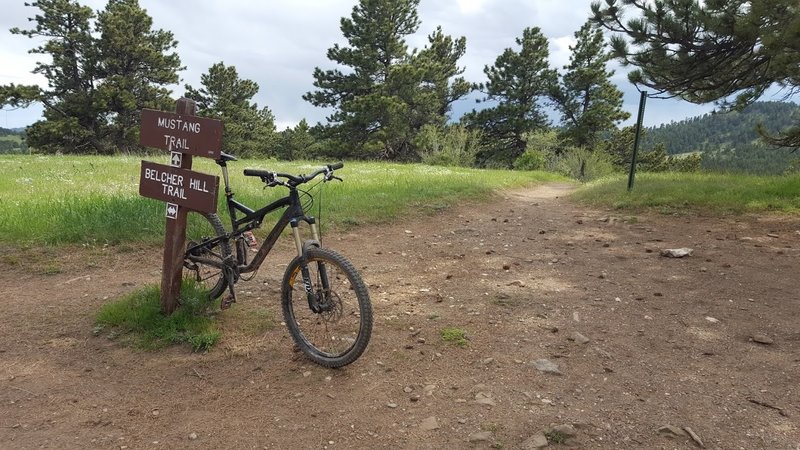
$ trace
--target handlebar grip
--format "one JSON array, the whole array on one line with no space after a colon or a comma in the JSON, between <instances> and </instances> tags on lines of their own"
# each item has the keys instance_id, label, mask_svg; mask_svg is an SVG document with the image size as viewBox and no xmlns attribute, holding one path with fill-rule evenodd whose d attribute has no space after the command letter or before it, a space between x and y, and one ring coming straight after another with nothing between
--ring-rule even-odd
<instances>
[{"instance_id":1,"label":"handlebar grip","mask_svg":"<svg viewBox=\"0 0 800 450\"><path fill-rule=\"evenodd\" d=\"M271 176L273 173L270 171L263 170L259 169L244 169L243 173L244 173L245 176L259 176L257 177Z\"/></svg>"},{"instance_id":2,"label":"handlebar grip","mask_svg":"<svg viewBox=\"0 0 800 450\"><path fill-rule=\"evenodd\" d=\"M344 165L344 163L342 162L336 162L338 163L329 164L327 167L331 170L336 170L341 169Z\"/></svg>"}]
</instances>

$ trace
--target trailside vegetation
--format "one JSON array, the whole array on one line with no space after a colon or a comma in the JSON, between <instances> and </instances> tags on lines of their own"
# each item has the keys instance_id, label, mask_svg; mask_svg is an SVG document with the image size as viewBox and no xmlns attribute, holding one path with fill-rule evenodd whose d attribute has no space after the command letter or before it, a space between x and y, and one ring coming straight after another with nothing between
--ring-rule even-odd
<instances>
[{"instance_id":1,"label":"trailside vegetation","mask_svg":"<svg viewBox=\"0 0 800 450\"><path fill-rule=\"evenodd\" d=\"M35 25L30 29L12 28L11 33L29 37L41 45L30 49L31 53L43 55L33 72L44 76L48 82L46 89L33 85L0 85L0 105L23 107L38 102L45 106L44 118L27 128L27 144L43 153L71 153L108 154L141 150L137 143L139 111L143 108L166 109L172 103L166 86L178 82L178 71L182 69L180 59L175 51L177 44L171 32L152 29L152 19L136 0L109 0L104 10L96 14L91 9L71 0L40 0L26 5L40 10L31 20Z\"/></svg>"},{"instance_id":2,"label":"trailside vegetation","mask_svg":"<svg viewBox=\"0 0 800 450\"><path fill-rule=\"evenodd\" d=\"M97 156L89 157L47 155L34 158L18 155L0 156L0 199L14 199L0 202L0 244L116 244L128 241L163 242L164 222L164 202L141 197L138 190L141 159L133 156ZM324 231L332 227L343 229L358 225L384 223L404 217L434 213L469 198L478 201L501 189L509 189L546 181L566 181L563 177L551 173L483 170L381 162L348 162L340 175L346 182L319 184L325 191L313 209ZM320 167L320 163L277 161L273 159L254 159L245 162L229 163L231 182L238 200L249 205L263 204L286 195L285 188L277 187L268 189L256 178L243 176L242 168L259 167L286 173L307 173ZM195 158L192 170L219 175L219 167L209 158ZM218 214L227 222L224 196L219 196ZM168 155L148 157L156 163L168 164ZM261 226L266 230L277 216L272 216ZM18 255L8 254L0 257L16 258Z\"/></svg>"},{"instance_id":3,"label":"trailside vegetation","mask_svg":"<svg viewBox=\"0 0 800 450\"><path fill-rule=\"evenodd\" d=\"M769 86L781 86L788 97L797 91L799 12L790 0L770 0L754 5L747 1L646 0L601 0L592 4L592 17L575 32L568 65L561 68L550 67L549 43L539 27L529 26L484 69L485 80L467 81L460 62L466 52L466 38L449 36L441 26L420 37L419 0L360 0L339 23L344 41L327 49L331 67L313 69L313 89L301 97L331 113L326 122L313 125L304 120L277 133L271 109L254 101L260 89L257 81L241 78L235 66L219 61L202 74L200 86L185 85L184 95L198 103L199 114L224 121L223 151L242 157L272 157L283 160L316 159L350 159L419 162L440 166L552 170L584 181L629 169L633 130L619 127L631 114L623 109L621 90L611 82L614 72L608 68L612 56L635 68L630 81L657 91L656 96L678 96L697 103L718 101L722 113L651 129L644 133L638 170L655 171L727 170L757 173L791 173L800 167L798 154L772 150L774 145L795 145L800 114L792 103L753 103ZM30 52L42 56L33 73L44 75L48 86L0 85L0 107L24 107L39 101L45 106L43 119L28 127L25 134L0 137L0 153L130 154L146 151L137 144L141 109L173 110L174 102L168 87L178 82L182 67L173 33L153 28L153 21L137 0L111 0L98 12L73 0L40 0L27 5L35 9L30 29L12 28L11 33L31 38L37 45ZM469 96L478 97L478 107L460 117L453 117L453 104ZM615 33L609 45L601 30L603 26ZM423 40L423 48L412 48L408 42Z\"/></svg>"},{"instance_id":4,"label":"trailside vegetation","mask_svg":"<svg viewBox=\"0 0 800 450\"><path fill-rule=\"evenodd\" d=\"M194 100L198 107L198 115L222 120L225 127L222 144L222 151L242 157L267 156L275 156L275 131L274 116L268 107L259 108L252 100L259 90L259 86L255 81L239 78L235 66L226 66L222 61L211 66L206 74L201 75L202 88L196 89L187 83L185 97Z\"/></svg>"},{"instance_id":5,"label":"trailside vegetation","mask_svg":"<svg viewBox=\"0 0 800 450\"><path fill-rule=\"evenodd\" d=\"M522 37L515 39L518 49L506 48L492 66L485 66L484 72L489 81L474 86L485 95L481 102L490 102L495 105L465 115L461 121L470 129L476 129L482 132L482 148L477 155L479 166L510 167L515 159L524 153L526 146L523 135L534 131L547 129L550 124L543 106L557 78L556 72L549 67L549 58L548 41L537 26L524 29Z\"/></svg>"},{"instance_id":6,"label":"trailside vegetation","mask_svg":"<svg viewBox=\"0 0 800 450\"><path fill-rule=\"evenodd\" d=\"M316 90L305 94L303 98L315 106L334 109L326 124L319 126L319 134L330 142L331 149L341 157L410 161L419 160L415 138L424 125L444 126L451 103L468 92L464 81L459 76L462 70L456 63L465 52L465 38L453 39L438 29L428 38L428 46L419 51L409 49L405 39L417 31L420 24L417 12L419 0L362 0L353 8L351 16L341 19L341 31L348 44L342 46L336 44L328 50L327 56L338 68L324 70L317 67L313 73Z\"/></svg>"},{"instance_id":7,"label":"trailside vegetation","mask_svg":"<svg viewBox=\"0 0 800 450\"><path fill-rule=\"evenodd\" d=\"M788 97L797 92L800 82L800 15L797 0L719 0L709 1L687 0L605 0L592 3L593 19L599 24L616 33L611 40L614 53L624 64L636 67L629 75L630 81L655 90L657 94L676 96L695 103L717 102L723 107L741 108L757 100L771 87L776 85L786 90ZM776 134L764 133L766 141L775 145L793 148L800 148L800 121L796 121L792 126Z\"/></svg>"}]
</instances>

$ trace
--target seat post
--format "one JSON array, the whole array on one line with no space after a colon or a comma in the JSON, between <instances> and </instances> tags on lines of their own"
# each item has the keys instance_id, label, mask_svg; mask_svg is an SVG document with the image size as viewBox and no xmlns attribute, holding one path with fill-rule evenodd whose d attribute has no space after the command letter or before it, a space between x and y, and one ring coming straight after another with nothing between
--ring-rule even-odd
<instances>
[{"instance_id":1,"label":"seat post","mask_svg":"<svg viewBox=\"0 0 800 450\"><path fill-rule=\"evenodd\" d=\"M230 161L235 161L238 159L236 157L230 154L221 151L219 159L215 161L222 169L223 177L225 188L225 193L227 197L231 196L232 192L230 188L229 175L228 177L227 162Z\"/></svg>"},{"instance_id":2,"label":"seat post","mask_svg":"<svg viewBox=\"0 0 800 450\"><path fill-rule=\"evenodd\" d=\"M227 197L231 194L231 190L230 185L227 164L223 161L217 163L221 166L222 171L224 184L225 188L225 193Z\"/></svg>"}]
</instances>

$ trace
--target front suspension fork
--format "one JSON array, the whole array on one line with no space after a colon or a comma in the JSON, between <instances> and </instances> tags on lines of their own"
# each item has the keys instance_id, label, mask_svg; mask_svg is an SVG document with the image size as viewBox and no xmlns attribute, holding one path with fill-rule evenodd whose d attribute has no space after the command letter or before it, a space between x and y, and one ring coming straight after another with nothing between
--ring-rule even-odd
<instances>
[{"instance_id":1,"label":"front suspension fork","mask_svg":"<svg viewBox=\"0 0 800 450\"><path fill-rule=\"evenodd\" d=\"M304 243L300 235L298 221L293 219L290 223L293 236L301 263L301 273L309 307L315 313L320 313L324 311L330 292L330 287L325 264L321 261L316 262L318 270L320 286L317 286L317 292L315 292L314 285L308 266L307 249L311 247L320 247L320 239L317 225L314 218L307 218L306 220L310 226L312 234L312 240Z\"/></svg>"}]
</instances>

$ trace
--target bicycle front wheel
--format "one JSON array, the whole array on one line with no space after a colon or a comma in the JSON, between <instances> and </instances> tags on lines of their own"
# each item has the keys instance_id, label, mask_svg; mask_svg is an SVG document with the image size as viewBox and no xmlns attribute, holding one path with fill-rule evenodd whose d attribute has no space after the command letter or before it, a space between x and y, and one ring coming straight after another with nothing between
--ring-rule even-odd
<instances>
[{"instance_id":1,"label":"bicycle front wheel","mask_svg":"<svg viewBox=\"0 0 800 450\"><path fill-rule=\"evenodd\" d=\"M220 296L227 287L227 281L221 266L224 260L228 259L232 253L228 240L222 240L215 243L204 244L217 236L225 234L225 230L219 217L215 213L207 214L191 212L187 218L186 253L184 257L184 277L193 279L209 292L209 298L213 300ZM207 260L214 263L210 265Z\"/></svg>"},{"instance_id":2,"label":"bicycle front wheel","mask_svg":"<svg viewBox=\"0 0 800 450\"><path fill-rule=\"evenodd\" d=\"M366 349L372 330L372 309L367 289L360 276L350 262L334 251L323 248L311 248L307 252L304 264L303 258L297 257L288 265L282 284L282 305L285 322L296 344L313 361L325 367L342 367L355 361ZM304 280L304 265L307 270L308 279Z\"/></svg>"}]
</instances>

